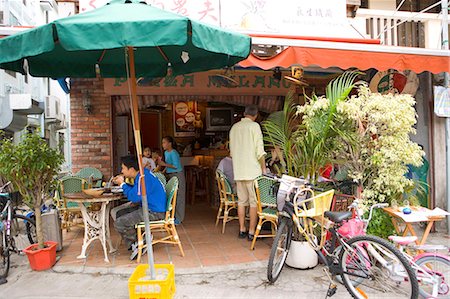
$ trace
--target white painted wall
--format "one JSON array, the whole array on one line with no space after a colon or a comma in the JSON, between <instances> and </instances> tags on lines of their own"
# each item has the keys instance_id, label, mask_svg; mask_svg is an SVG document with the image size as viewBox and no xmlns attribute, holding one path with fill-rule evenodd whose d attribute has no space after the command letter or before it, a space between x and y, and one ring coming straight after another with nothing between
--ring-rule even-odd
<instances>
[{"instance_id":1,"label":"white painted wall","mask_svg":"<svg viewBox=\"0 0 450 299\"><path fill-rule=\"evenodd\" d=\"M389 10L395 10L396 8L396 1L394 0L369 0L369 9Z\"/></svg>"}]
</instances>

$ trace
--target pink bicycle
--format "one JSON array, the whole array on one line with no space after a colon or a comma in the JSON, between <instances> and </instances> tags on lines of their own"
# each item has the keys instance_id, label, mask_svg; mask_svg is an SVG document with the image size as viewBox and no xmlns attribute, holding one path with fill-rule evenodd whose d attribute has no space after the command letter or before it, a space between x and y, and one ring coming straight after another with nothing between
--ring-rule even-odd
<instances>
[{"instance_id":1,"label":"pink bicycle","mask_svg":"<svg viewBox=\"0 0 450 299\"><path fill-rule=\"evenodd\" d=\"M389 239L398 245L399 250L408 261L416 274L419 286L419 293L422 298L445 298L450 299L450 256L438 252L445 250L448 254L450 252L448 247L441 245L415 245L416 237L412 237L390 236ZM367 227L372 217L372 212L374 208L378 208L386 206L388 204L378 204L371 207L368 218L364 219L361 212L358 208L359 200L355 200L349 208L355 211L356 217L349 220L339 228L338 233L347 238L351 238L356 236L365 235ZM413 256L408 253L408 251L415 251L424 252ZM365 249L360 248L361 255L365 255Z\"/></svg>"}]
</instances>

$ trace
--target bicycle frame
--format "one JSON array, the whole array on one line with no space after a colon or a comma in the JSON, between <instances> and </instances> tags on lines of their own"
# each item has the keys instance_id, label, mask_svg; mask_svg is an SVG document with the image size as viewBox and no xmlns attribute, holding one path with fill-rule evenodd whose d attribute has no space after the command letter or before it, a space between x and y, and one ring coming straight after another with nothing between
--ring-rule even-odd
<instances>
[{"instance_id":1,"label":"bicycle frame","mask_svg":"<svg viewBox=\"0 0 450 299\"><path fill-rule=\"evenodd\" d=\"M9 198L9 194L5 193L0 193L0 198L7 198L7 200L5 206L1 212L0 215L0 221L4 221L4 222L6 225L6 234L8 237L11 233L11 222L13 213L12 208L11 202ZM6 220L4 220L5 218L5 214L6 216Z\"/></svg>"}]
</instances>

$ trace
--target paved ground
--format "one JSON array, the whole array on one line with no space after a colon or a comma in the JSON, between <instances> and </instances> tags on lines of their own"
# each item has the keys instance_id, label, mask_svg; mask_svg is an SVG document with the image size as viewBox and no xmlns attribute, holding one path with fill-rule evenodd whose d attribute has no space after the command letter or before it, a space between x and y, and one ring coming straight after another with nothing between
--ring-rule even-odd
<instances>
[{"instance_id":1,"label":"paved ground","mask_svg":"<svg viewBox=\"0 0 450 299\"><path fill-rule=\"evenodd\" d=\"M200 269L184 269L176 274L177 293L175 298L291 298L295 292L297 298L324 298L328 286L321 267L306 271L294 270L285 268L278 282L274 285L267 285L266 280L266 263L257 262L251 264L211 267ZM14 261L16 266L20 259L21 265L12 269L7 285L0 285L0 299L19 298L104 298L128 298L127 282L129 275L125 274L129 269L118 270L115 274L85 273L61 272L52 271L40 272L34 272L29 269L26 261L21 258L15 257ZM335 298L349 298L344 287L340 287Z\"/></svg>"},{"instance_id":2,"label":"paved ground","mask_svg":"<svg viewBox=\"0 0 450 299\"><path fill-rule=\"evenodd\" d=\"M312 270L303 271L285 268L280 278L275 285L267 285L266 280L266 261L257 261L247 264L224 265L211 267L176 269L176 283L177 289L176 298L290 298L294 297L311 299L316 298L325 298L328 283L320 265ZM13 265L8 278L8 283L0 286L0 299L23 298L128 298L127 280L133 268L129 267L79 267L55 266L52 271L40 272L34 272L30 270L26 258L13 255ZM429 239L429 243L450 245L449 237L442 234L432 234ZM349 298L344 287L340 285L335 298Z\"/></svg>"}]
</instances>

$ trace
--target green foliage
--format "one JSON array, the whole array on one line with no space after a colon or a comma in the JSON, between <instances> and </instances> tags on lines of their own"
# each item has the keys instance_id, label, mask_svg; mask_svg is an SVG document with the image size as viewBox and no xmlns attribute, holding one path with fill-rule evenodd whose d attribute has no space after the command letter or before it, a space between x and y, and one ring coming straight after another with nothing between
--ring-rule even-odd
<instances>
[{"instance_id":1,"label":"green foliage","mask_svg":"<svg viewBox=\"0 0 450 299\"><path fill-rule=\"evenodd\" d=\"M352 130L341 130L345 133L340 135L343 143L335 155L342 160L349 171L349 176L360 184L364 190L362 195L368 205L377 202L388 202L394 198L398 199L401 194L405 193L405 188L412 185L412 181L405 177L408 164L418 166L422 164L422 157L424 153L417 144L410 140L410 134L415 134L416 113L414 108L415 100L409 95L383 95L371 92L367 87L363 86L359 90L358 96L354 96L339 106L338 111L354 125Z\"/></svg>"},{"instance_id":2,"label":"green foliage","mask_svg":"<svg viewBox=\"0 0 450 299\"><path fill-rule=\"evenodd\" d=\"M358 74L354 72L347 72L333 81L327 86L326 97L317 97L314 93L305 105L299 106L295 104L292 91L287 95L283 110L271 114L268 118L262 125L264 132L266 144L273 147L280 148L283 155L280 172L286 173L290 175L298 177L302 176L308 178L313 182L317 180L321 168L333 161L333 157L332 152L334 147L338 145L333 139L338 134L332 129L336 124L337 108L339 103L345 100L354 87L354 81Z\"/></svg>"},{"instance_id":3,"label":"green foliage","mask_svg":"<svg viewBox=\"0 0 450 299\"><path fill-rule=\"evenodd\" d=\"M397 234L391 220L390 216L385 213L381 210L375 209L373 213L373 215L372 220L371 220L367 229L367 233L371 235L379 236L379 237L387 239L389 236Z\"/></svg>"},{"instance_id":4,"label":"green foliage","mask_svg":"<svg viewBox=\"0 0 450 299\"><path fill-rule=\"evenodd\" d=\"M298 128L299 122L296 112L296 105L293 96L293 92L289 92L285 99L283 110L271 114L266 121L261 124L264 131L264 137L266 144L270 147L278 148L281 150L282 154L280 161L281 166L279 170L280 173L287 173L293 176L300 176L299 167L299 159L297 147L295 140L294 135Z\"/></svg>"},{"instance_id":5,"label":"green foliage","mask_svg":"<svg viewBox=\"0 0 450 299\"><path fill-rule=\"evenodd\" d=\"M36 225L40 224L40 208L55 186L55 178L60 169L60 167L64 160L64 156L56 149L50 148L46 141L40 137L38 133L26 133L22 140L16 145L13 141L5 138L0 141L0 174L10 181L14 187L23 197L25 203L36 212ZM39 233L41 228L37 226L38 234L38 242L43 249L43 236Z\"/></svg>"}]
</instances>

